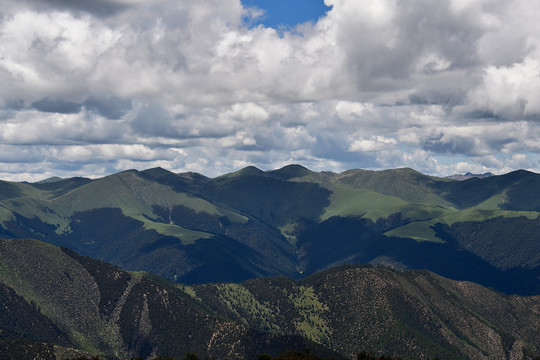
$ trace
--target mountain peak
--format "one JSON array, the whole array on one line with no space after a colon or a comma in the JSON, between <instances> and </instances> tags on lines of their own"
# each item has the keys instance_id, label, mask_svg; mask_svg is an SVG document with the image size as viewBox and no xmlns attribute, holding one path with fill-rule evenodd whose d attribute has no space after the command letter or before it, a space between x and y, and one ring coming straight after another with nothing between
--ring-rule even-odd
<instances>
[{"instance_id":1,"label":"mountain peak","mask_svg":"<svg viewBox=\"0 0 540 360\"><path fill-rule=\"evenodd\" d=\"M312 174L312 171L301 165L297 164L290 164L279 169L267 172L271 176L283 180L287 180L293 178L297 178Z\"/></svg>"},{"instance_id":2,"label":"mountain peak","mask_svg":"<svg viewBox=\"0 0 540 360\"><path fill-rule=\"evenodd\" d=\"M204 175L196 172L185 172L183 173L178 173L177 175L183 178L191 180L205 180L209 178Z\"/></svg>"},{"instance_id":3,"label":"mountain peak","mask_svg":"<svg viewBox=\"0 0 540 360\"><path fill-rule=\"evenodd\" d=\"M248 166L244 168L232 173L225 175L228 176L232 176L234 177L239 176L258 176L265 175L266 173L258 168L254 166Z\"/></svg>"},{"instance_id":4,"label":"mountain peak","mask_svg":"<svg viewBox=\"0 0 540 360\"><path fill-rule=\"evenodd\" d=\"M57 176L53 176L42 180L41 181L37 181L36 184L43 184L56 182L64 180L63 179Z\"/></svg>"},{"instance_id":5,"label":"mountain peak","mask_svg":"<svg viewBox=\"0 0 540 360\"><path fill-rule=\"evenodd\" d=\"M148 175L153 178L156 178L164 176L168 176L172 174L174 174L173 173L161 167L157 167L149 169L140 172L143 174Z\"/></svg>"}]
</instances>

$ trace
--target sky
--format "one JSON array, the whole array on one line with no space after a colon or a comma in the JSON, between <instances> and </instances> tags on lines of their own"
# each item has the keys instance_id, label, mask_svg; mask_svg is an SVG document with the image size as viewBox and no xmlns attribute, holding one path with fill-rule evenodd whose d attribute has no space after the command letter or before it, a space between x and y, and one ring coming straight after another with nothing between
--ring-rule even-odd
<instances>
[{"instance_id":1,"label":"sky","mask_svg":"<svg viewBox=\"0 0 540 360\"><path fill-rule=\"evenodd\" d=\"M321 1L235 0L2 0L0 15L0 179L15 181L36 181L52 176L77 176L98 177L128 169L142 170L159 166L174 172L194 171L213 177L251 165L268 171L295 162L316 171L341 171L354 168L379 169L410 167L427 174L441 176L467 172L500 174L521 168L540 172L540 7L538 0L327 0Z\"/></svg>"},{"instance_id":2,"label":"sky","mask_svg":"<svg viewBox=\"0 0 540 360\"><path fill-rule=\"evenodd\" d=\"M245 7L257 8L261 11L260 15L254 18L249 19L251 26L261 24L267 27L271 27L279 31L287 30L294 31L294 27L299 24L307 22L317 22L319 18L324 16L331 8L325 4L323 0L244 0L242 2Z\"/></svg>"}]
</instances>

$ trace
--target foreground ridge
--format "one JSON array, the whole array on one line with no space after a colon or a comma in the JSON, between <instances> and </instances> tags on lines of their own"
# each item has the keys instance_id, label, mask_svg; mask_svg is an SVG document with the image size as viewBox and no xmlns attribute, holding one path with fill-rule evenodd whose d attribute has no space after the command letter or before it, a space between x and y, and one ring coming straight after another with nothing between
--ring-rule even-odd
<instances>
[{"instance_id":1,"label":"foreground ridge","mask_svg":"<svg viewBox=\"0 0 540 360\"><path fill-rule=\"evenodd\" d=\"M47 358L97 356L109 359L144 358L160 356L174 357L191 352L202 358L230 358L255 359L261 354L277 357L288 349L312 349L307 355L330 359L353 358L371 353L373 357L462 359L487 357L492 358L531 359L540 353L540 296L526 297L504 295L473 283L446 279L427 271L404 271L362 266L341 266L318 273L299 281L286 278L253 279L239 284L223 283L192 285L175 284L150 274L125 272L114 266L39 241L14 239L0 241L0 302L5 310L0 318L0 344L4 350L17 353L22 346L49 354Z\"/></svg>"},{"instance_id":2,"label":"foreground ridge","mask_svg":"<svg viewBox=\"0 0 540 360\"><path fill-rule=\"evenodd\" d=\"M326 359L318 356L311 353L310 349L304 349L300 351L287 350L287 351L274 357L268 354L260 354L253 360L331 360L334 358ZM394 358L383 356L376 356L362 351L356 356L356 360L401 360L401 358ZM156 357L150 360L174 360L178 359L185 360L201 360L197 354L189 352L184 355L186 356L173 358L174 357ZM98 357L77 357L70 360L102 360ZM134 360L142 360L142 358L131 359Z\"/></svg>"}]
</instances>

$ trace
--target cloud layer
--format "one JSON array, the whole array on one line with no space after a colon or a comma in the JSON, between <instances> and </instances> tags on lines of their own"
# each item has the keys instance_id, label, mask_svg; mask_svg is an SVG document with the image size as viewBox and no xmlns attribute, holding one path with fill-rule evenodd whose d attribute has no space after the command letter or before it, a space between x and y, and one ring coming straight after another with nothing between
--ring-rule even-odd
<instances>
[{"instance_id":1,"label":"cloud layer","mask_svg":"<svg viewBox=\"0 0 540 360\"><path fill-rule=\"evenodd\" d=\"M536 19L540 6L537 0L375 0L367 2L352 0L324 0L331 10L316 23L301 24L287 32L250 24L261 12L244 6L239 0L174 1L104 0L94 1L72 0L4 0L0 22L0 178L15 180L38 180L48 176L101 175L129 168L164 167L173 171L199 171L211 177L252 163L267 170L295 161L316 170L373 169L408 166L437 176L460 172L504 172L519 168L540 171L540 24Z\"/></svg>"}]
</instances>

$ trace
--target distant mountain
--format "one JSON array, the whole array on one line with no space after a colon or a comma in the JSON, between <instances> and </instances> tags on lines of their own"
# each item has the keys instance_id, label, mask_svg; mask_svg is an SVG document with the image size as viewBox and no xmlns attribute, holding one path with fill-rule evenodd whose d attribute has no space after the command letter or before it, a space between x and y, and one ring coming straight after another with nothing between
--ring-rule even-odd
<instances>
[{"instance_id":1,"label":"distant mountain","mask_svg":"<svg viewBox=\"0 0 540 360\"><path fill-rule=\"evenodd\" d=\"M173 283L149 274L122 271L118 268L39 241L14 239L0 241L0 348L3 359L37 358L46 359L71 358L88 354L114 359L163 356L179 359L189 351L201 357L254 359L260 354L276 355L288 349L297 350L308 348L314 354L327 358L351 358L363 350L373 354L411 359L424 358L467 359L531 359L540 354L540 296L528 297L508 296L469 282L458 282L446 279L427 271L402 271L356 266L341 266L295 281L287 278L253 279L240 284L218 283L188 286Z\"/></svg>"},{"instance_id":2,"label":"distant mountain","mask_svg":"<svg viewBox=\"0 0 540 360\"><path fill-rule=\"evenodd\" d=\"M476 177L461 181L428 176L408 168L379 171L351 170L340 173L312 171L299 165L290 166L266 172L251 166L213 179L196 173L175 174L159 167L143 171L130 170L97 179L75 178L32 184L0 181L0 236L7 238L34 238L71 249L85 255L106 261L127 270L144 270L181 283L238 282L253 278L285 275L297 279L340 264L371 263L398 268L427 269L451 279L473 281L506 293L526 295L540 294L540 175L522 170L498 176Z\"/></svg>"},{"instance_id":3,"label":"distant mountain","mask_svg":"<svg viewBox=\"0 0 540 360\"><path fill-rule=\"evenodd\" d=\"M51 177L40 181L36 182L36 184L42 184L51 183L55 182L60 181L63 179L59 177Z\"/></svg>"},{"instance_id":4,"label":"distant mountain","mask_svg":"<svg viewBox=\"0 0 540 360\"><path fill-rule=\"evenodd\" d=\"M488 172L481 174L474 174L470 172L465 173L467 174L455 174L447 177L447 178L460 181L467 180L471 178L483 178L493 176L495 175L490 172Z\"/></svg>"}]
</instances>

